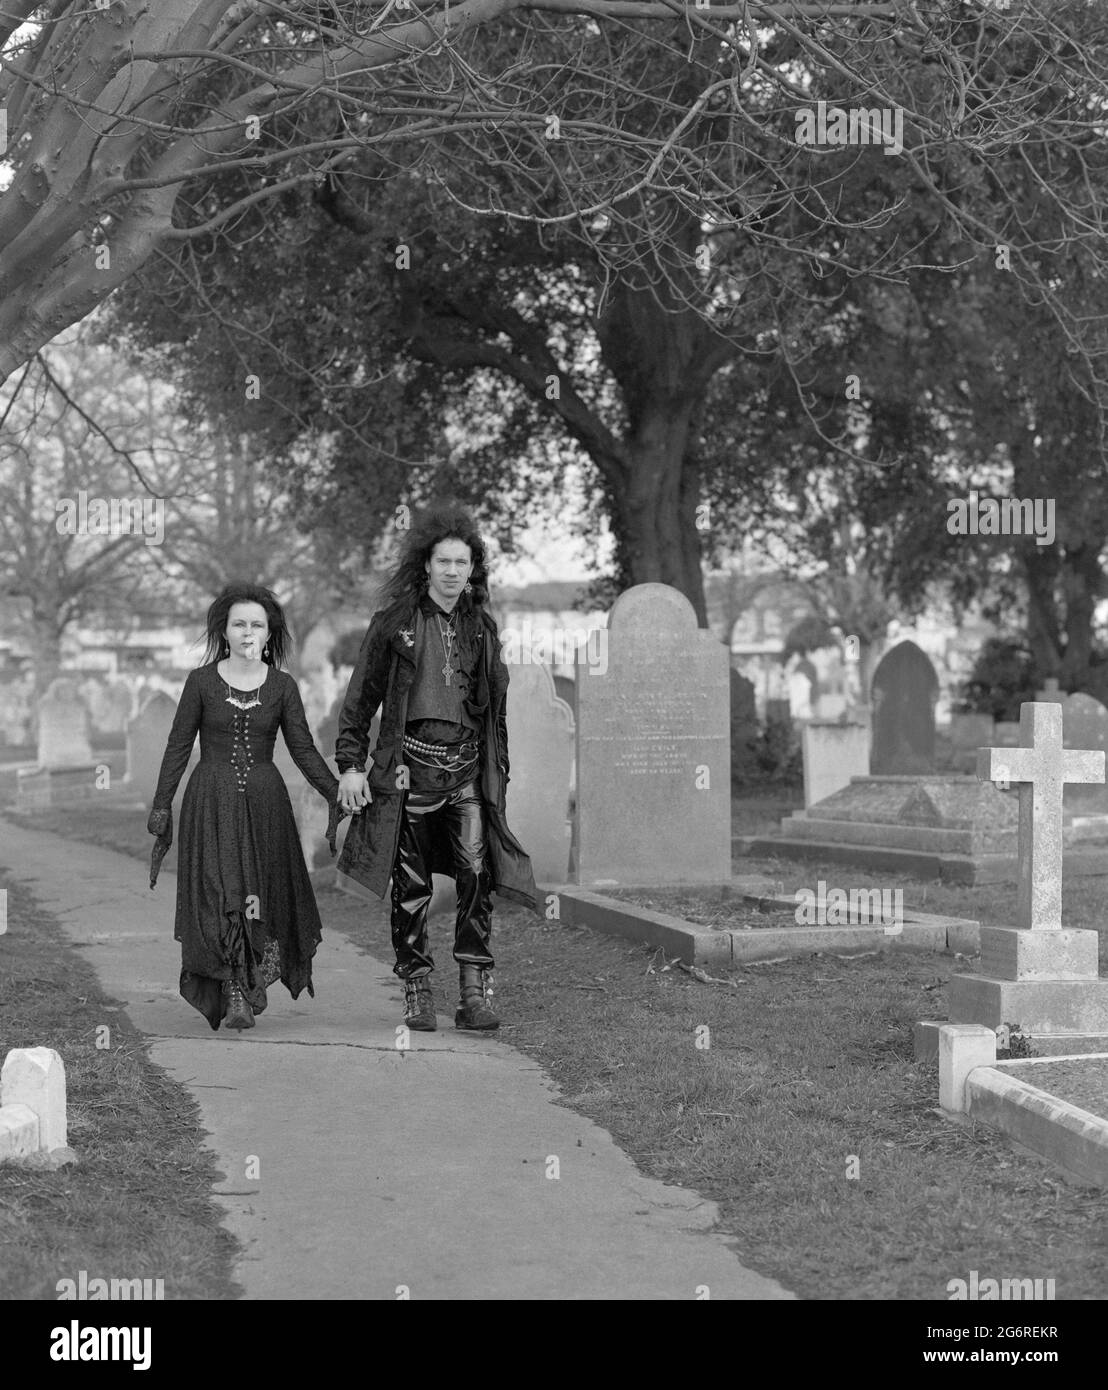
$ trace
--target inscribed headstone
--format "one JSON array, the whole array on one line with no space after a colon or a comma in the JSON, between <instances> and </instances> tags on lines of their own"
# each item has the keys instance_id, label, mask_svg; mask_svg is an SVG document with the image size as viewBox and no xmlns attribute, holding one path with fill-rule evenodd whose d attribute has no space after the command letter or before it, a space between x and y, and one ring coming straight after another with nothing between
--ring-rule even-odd
<instances>
[{"instance_id":1,"label":"inscribed headstone","mask_svg":"<svg viewBox=\"0 0 1108 1390\"><path fill-rule=\"evenodd\" d=\"M901 641L883 656L875 671L872 684L873 734L871 769L873 775L926 774L935 769L935 706L939 691L937 674L929 658L913 641Z\"/></svg>"},{"instance_id":2,"label":"inscribed headstone","mask_svg":"<svg viewBox=\"0 0 1108 1390\"><path fill-rule=\"evenodd\" d=\"M576 881L583 886L618 883L647 885L730 881L729 653L710 631L698 628L692 604L675 588L654 583L634 586L618 597L609 617L607 670L601 675L579 665L577 675L577 740Z\"/></svg>"}]
</instances>

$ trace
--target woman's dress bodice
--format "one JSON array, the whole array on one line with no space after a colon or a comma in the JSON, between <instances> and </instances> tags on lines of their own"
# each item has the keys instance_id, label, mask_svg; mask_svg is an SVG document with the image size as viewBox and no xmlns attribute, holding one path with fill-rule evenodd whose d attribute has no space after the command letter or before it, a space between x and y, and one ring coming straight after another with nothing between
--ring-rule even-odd
<instances>
[{"instance_id":1,"label":"woman's dress bodice","mask_svg":"<svg viewBox=\"0 0 1108 1390\"><path fill-rule=\"evenodd\" d=\"M186 767L198 732L200 737L200 766L208 775L225 771L241 793L246 791L251 778L267 767L280 777L273 765L273 752L279 730L297 767L312 786L328 801L335 800L337 778L314 745L296 681L287 673L270 668L263 684L256 692L239 691L222 679L214 662L190 672L181 695L166 748L151 809L169 809Z\"/></svg>"}]
</instances>

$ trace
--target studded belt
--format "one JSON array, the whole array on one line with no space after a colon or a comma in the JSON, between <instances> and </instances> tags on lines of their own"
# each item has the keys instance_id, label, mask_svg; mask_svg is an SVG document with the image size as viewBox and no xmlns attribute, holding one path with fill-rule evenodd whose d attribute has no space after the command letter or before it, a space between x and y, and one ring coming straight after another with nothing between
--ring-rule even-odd
<instances>
[{"instance_id":1,"label":"studded belt","mask_svg":"<svg viewBox=\"0 0 1108 1390\"><path fill-rule=\"evenodd\" d=\"M479 755L479 743L475 740L452 745L428 743L405 733L403 737L403 748L413 761L446 771L456 771L476 761Z\"/></svg>"}]
</instances>

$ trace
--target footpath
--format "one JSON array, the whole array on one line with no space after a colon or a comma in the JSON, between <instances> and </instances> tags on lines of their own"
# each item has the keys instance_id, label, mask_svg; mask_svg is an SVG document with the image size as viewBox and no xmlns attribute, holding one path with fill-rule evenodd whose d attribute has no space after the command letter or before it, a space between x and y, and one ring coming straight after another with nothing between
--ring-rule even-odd
<instances>
[{"instance_id":1,"label":"footpath","mask_svg":"<svg viewBox=\"0 0 1108 1390\"><path fill-rule=\"evenodd\" d=\"M53 915L95 968L105 993L117 1000L149 1042L150 1058L194 1096L224 1179L213 1192L243 1250L233 1273L246 1299L425 1299L497 1300L788 1299L793 1295L741 1264L728 1238L712 1233L717 1207L695 1192L644 1177L603 1128L556 1103L557 1088L532 1060L503 1042L456 1032L447 1016L436 1034L412 1034L410 1050L397 1050L396 1029L402 1018L401 987L388 967L327 929L314 963L315 1000L304 994L296 1002L277 984L255 1029L239 1034L216 1032L178 996L179 948L172 935L176 877L164 868L153 893L143 864L122 854L0 822L0 864Z\"/></svg>"}]
</instances>

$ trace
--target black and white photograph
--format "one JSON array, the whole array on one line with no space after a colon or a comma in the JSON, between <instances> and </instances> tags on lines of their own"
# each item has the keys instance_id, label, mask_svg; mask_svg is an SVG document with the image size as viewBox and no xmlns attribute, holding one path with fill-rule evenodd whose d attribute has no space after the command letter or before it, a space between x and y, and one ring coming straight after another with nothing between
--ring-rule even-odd
<instances>
[{"instance_id":1,"label":"black and white photograph","mask_svg":"<svg viewBox=\"0 0 1108 1390\"><path fill-rule=\"evenodd\" d=\"M2 1337L7 1361L33 1376L71 1363L178 1378L206 1342L214 1375L322 1374L352 1337L411 1337L407 1313L355 1304L756 1303L746 1339L776 1368L1086 1365L1098 1346L1090 1309L1108 1286L1108 0L0 0L0 1300L22 1305ZM506 1341L462 1310L443 1355L505 1368ZM582 1339L568 1336L549 1365L580 1366Z\"/></svg>"}]
</instances>

